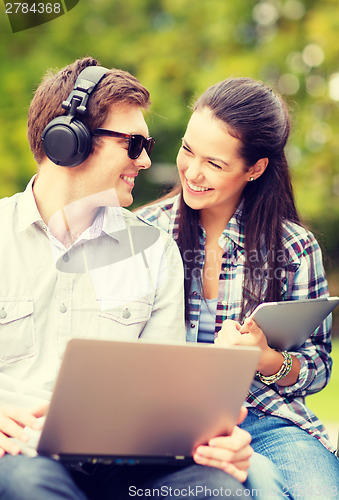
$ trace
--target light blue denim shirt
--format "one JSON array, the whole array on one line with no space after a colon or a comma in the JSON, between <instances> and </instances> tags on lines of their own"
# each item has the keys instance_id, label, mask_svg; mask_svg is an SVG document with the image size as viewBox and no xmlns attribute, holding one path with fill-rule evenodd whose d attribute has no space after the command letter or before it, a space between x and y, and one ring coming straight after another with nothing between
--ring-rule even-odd
<instances>
[{"instance_id":1,"label":"light blue denim shirt","mask_svg":"<svg viewBox=\"0 0 339 500\"><path fill-rule=\"evenodd\" d=\"M25 191L0 201L0 215L2 234L0 249L1 278L0 283L0 404L7 403L32 406L50 397L66 343L73 337L105 339L133 340L142 339L170 342L185 342L183 303L183 270L178 248L170 236L146 223L125 209L109 207L100 210L93 224L67 249L55 238L40 216L35 201L32 189L33 178Z\"/></svg>"}]
</instances>

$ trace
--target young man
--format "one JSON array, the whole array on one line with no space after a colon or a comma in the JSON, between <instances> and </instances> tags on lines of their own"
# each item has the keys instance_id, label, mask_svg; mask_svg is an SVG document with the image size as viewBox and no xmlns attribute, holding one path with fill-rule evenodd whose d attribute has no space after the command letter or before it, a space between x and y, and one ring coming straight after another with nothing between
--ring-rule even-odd
<instances>
[{"instance_id":1,"label":"young man","mask_svg":"<svg viewBox=\"0 0 339 500\"><path fill-rule=\"evenodd\" d=\"M120 207L132 204L132 190L139 171L151 167L150 153L154 140L149 137L142 111L149 106L149 92L132 76L122 70L99 68L95 59L86 58L76 61L56 74L48 75L36 91L28 114L28 139L37 164L37 172L24 191L0 202L0 218L4 237L0 246L0 402L0 496L4 499L36 500L129 498L137 490L128 488L175 488L183 497L200 485L199 498L210 498L214 488L235 492L242 499L242 481L246 480L251 452L249 434L237 428L220 448L217 442L212 454L216 467L191 466L186 468L90 466L81 471L45 457L30 458L21 454L20 442L29 440L25 426L40 429L39 417L46 411L65 346L71 337L115 339L161 339L168 342L184 341L183 298L183 271L178 249L171 238ZM201 450L202 462L205 451Z\"/></svg>"}]
</instances>

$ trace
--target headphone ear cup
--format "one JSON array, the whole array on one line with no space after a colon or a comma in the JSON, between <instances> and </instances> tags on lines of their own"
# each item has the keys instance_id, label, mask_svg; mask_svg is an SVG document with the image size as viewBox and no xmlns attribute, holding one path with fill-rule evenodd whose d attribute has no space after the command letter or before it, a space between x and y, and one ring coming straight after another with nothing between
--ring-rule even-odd
<instances>
[{"instance_id":1,"label":"headphone ear cup","mask_svg":"<svg viewBox=\"0 0 339 500\"><path fill-rule=\"evenodd\" d=\"M47 157L56 164L67 167L74 167L80 164L86 160L90 153L92 148L92 136L86 125L73 117L66 116L62 116L54 119L47 125L42 134L42 146Z\"/></svg>"}]
</instances>

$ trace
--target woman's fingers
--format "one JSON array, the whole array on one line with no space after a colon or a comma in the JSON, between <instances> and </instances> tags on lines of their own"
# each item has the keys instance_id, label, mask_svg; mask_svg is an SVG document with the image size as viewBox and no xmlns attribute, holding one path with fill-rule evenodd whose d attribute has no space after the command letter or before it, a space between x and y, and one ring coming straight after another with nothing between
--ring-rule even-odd
<instances>
[{"instance_id":1,"label":"woman's fingers","mask_svg":"<svg viewBox=\"0 0 339 500\"><path fill-rule=\"evenodd\" d=\"M241 327L239 323L235 321L231 320L225 320L220 331L219 331L214 343L219 346L229 346L236 345L241 336L239 331Z\"/></svg>"}]
</instances>

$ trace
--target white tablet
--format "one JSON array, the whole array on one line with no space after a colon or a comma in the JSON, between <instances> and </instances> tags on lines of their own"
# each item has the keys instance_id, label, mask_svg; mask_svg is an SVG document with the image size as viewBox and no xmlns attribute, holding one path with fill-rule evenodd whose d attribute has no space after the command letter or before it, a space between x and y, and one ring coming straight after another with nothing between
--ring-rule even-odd
<instances>
[{"instance_id":1,"label":"white tablet","mask_svg":"<svg viewBox=\"0 0 339 500\"><path fill-rule=\"evenodd\" d=\"M295 349L301 346L306 340L324 320L335 308L339 303L339 297L331 297L327 298L261 303L250 316L262 330L266 337L270 347L282 350L288 350Z\"/></svg>"}]
</instances>

